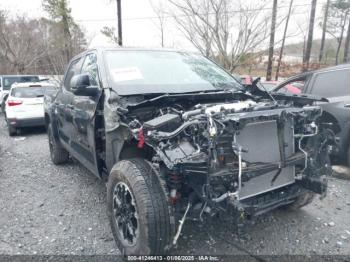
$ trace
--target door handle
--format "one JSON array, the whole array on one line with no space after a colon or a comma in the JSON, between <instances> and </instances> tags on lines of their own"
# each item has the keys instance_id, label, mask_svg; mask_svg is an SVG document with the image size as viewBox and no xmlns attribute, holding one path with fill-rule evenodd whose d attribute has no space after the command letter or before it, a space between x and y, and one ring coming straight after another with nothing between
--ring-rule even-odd
<instances>
[{"instance_id":1,"label":"door handle","mask_svg":"<svg viewBox=\"0 0 350 262\"><path fill-rule=\"evenodd\" d=\"M345 102L344 107L349 108L350 108L350 103L346 103Z\"/></svg>"},{"instance_id":2,"label":"door handle","mask_svg":"<svg viewBox=\"0 0 350 262\"><path fill-rule=\"evenodd\" d=\"M70 104L68 104L67 107L69 109L74 109L74 106Z\"/></svg>"}]
</instances>

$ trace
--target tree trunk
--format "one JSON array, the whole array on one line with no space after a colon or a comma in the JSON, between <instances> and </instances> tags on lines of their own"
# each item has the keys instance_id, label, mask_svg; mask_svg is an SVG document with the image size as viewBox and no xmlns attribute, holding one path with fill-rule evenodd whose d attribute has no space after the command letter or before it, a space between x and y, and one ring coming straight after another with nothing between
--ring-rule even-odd
<instances>
[{"instance_id":1,"label":"tree trunk","mask_svg":"<svg viewBox=\"0 0 350 262\"><path fill-rule=\"evenodd\" d=\"M343 36L341 35L337 40L338 44L336 52L335 63L335 65L338 65L339 63L339 55L341 47Z\"/></svg>"},{"instance_id":2,"label":"tree trunk","mask_svg":"<svg viewBox=\"0 0 350 262\"><path fill-rule=\"evenodd\" d=\"M293 2L293 0L291 0L290 3L289 9L286 21L284 32L283 36L282 43L279 56L278 63L276 71L275 80L277 81L279 77L279 73L282 59L283 55L284 48L286 36L288 28L289 21L291 13Z\"/></svg>"},{"instance_id":3,"label":"tree trunk","mask_svg":"<svg viewBox=\"0 0 350 262\"><path fill-rule=\"evenodd\" d=\"M327 3L326 3L324 16L322 28L322 35L320 51L319 56L319 63L323 62L322 61L323 55L324 55L325 39L327 26L328 14L330 2L330 0L327 0Z\"/></svg>"},{"instance_id":4,"label":"tree trunk","mask_svg":"<svg viewBox=\"0 0 350 262\"><path fill-rule=\"evenodd\" d=\"M344 57L343 62L345 63L349 62L349 53L350 37L350 17L349 19L349 23L347 33L344 49Z\"/></svg>"},{"instance_id":5,"label":"tree trunk","mask_svg":"<svg viewBox=\"0 0 350 262\"><path fill-rule=\"evenodd\" d=\"M305 55L303 61L303 71L307 71L309 67L310 58L311 54L313 38L314 25L315 21L315 16L316 10L317 0L312 0L312 5L311 9L309 26L308 37L306 47Z\"/></svg>"},{"instance_id":6,"label":"tree trunk","mask_svg":"<svg viewBox=\"0 0 350 262\"><path fill-rule=\"evenodd\" d=\"M346 15L344 19L344 21L342 21L341 28L341 30L339 38L337 39L338 41L338 45L336 53L336 58L335 65L338 65L339 63L339 57L340 51L344 36L345 27L348 15Z\"/></svg>"},{"instance_id":7,"label":"tree trunk","mask_svg":"<svg viewBox=\"0 0 350 262\"><path fill-rule=\"evenodd\" d=\"M275 29L276 25L277 7L277 0L274 0L273 5L272 17L271 26L270 38L269 51L268 63L266 79L267 81L271 81L272 73L272 68L274 51L274 47Z\"/></svg>"},{"instance_id":8,"label":"tree trunk","mask_svg":"<svg viewBox=\"0 0 350 262\"><path fill-rule=\"evenodd\" d=\"M70 30L69 25L69 19L67 15L65 13L62 17L62 21L64 38L64 52L66 59L66 63L68 64L71 58L72 44L71 46L72 39Z\"/></svg>"}]
</instances>

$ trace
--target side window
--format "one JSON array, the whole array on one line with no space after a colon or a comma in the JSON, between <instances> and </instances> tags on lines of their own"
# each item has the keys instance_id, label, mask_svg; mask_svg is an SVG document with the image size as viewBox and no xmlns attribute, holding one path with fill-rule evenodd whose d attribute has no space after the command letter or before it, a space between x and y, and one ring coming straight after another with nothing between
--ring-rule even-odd
<instances>
[{"instance_id":1,"label":"side window","mask_svg":"<svg viewBox=\"0 0 350 262\"><path fill-rule=\"evenodd\" d=\"M85 59L82 68L81 73L84 74L84 73L89 75L91 85L94 86L99 86L98 68L97 63L97 55L92 53L93 54L88 54Z\"/></svg>"},{"instance_id":2,"label":"side window","mask_svg":"<svg viewBox=\"0 0 350 262\"><path fill-rule=\"evenodd\" d=\"M74 75L80 74L81 62L80 64L81 58L78 59L73 61L72 61L69 67L64 80L64 88L68 91L72 90L71 89L71 80Z\"/></svg>"},{"instance_id":3,"label":"side window","mask_svg":"<svg viewBox=\"0 0 350 262\"><path fill-rule=\"evenodd\" d=\"M350 69L343 69L345 70L329 71L331 72L320 73L316 76L313 87L311 93L315 95L326 97L332 97L350 95Z\"/></svg>"}]
</instances>

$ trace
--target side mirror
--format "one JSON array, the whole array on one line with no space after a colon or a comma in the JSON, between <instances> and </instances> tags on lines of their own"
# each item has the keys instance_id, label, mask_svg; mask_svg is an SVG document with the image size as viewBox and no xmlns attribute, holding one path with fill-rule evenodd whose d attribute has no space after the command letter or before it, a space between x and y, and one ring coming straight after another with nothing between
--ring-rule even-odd
<instances>
[{"instance_id":1,"label":"side mirror","mask_svg":"<svg viewBox=\"0 0 350 262\"><path fill-rule=\"evenodd\" d=\"M79 74L81 75L76 75L72 77L70 84L71 84L71 89L73 93L74 94L78 96L92 96L92 97L97 95L99 91L99 87L97 86L91 86L90 81L89 75L87 74Z\"/></svg>"}]
</instances>

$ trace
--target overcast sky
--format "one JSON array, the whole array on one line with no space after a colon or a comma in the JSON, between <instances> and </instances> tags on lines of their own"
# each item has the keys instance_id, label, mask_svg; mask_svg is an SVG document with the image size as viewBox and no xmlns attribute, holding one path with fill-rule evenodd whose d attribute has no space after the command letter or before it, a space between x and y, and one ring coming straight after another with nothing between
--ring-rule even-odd
<instances>
[{"instance_id":1,"label":"overcast sky","mask_svg":"<svg viewBox=\"0 0 350 262\"><path fill-rule=\"evenodd\" d=\"M123 37L124 45L129 46L137 46L156 47L160 46L160 35L156 25L157 21L154 17L156 16L150 4L149 0L122 0L123 20ZM87 37L90 42L90 47L98 45L104 45L107 43L105 38L100 34L100 30L105 26L113 26L117 27L116 0L69 0L70 5L74 19L79 24L86 30ZM24 13L31 17L35 17L46 16L41 5L41 0L1 0L0 4L0 8L8 10L12 14L20 14ZM294 34L302 27L306 28L308 21L311 0L294 0L296 7L295 12L290 22L290 32ZM186 41L177 28L172 19L167 19L167 30L165 34L165 43L167 47L185 49L193 49L192 45ZM289 0L279 0L279 14L287 13ZM288 39L286 43L302 41L302 35L299 34ZM315 28L315 38L321 38L321 31L318 24L321 20L317 20ZM318 0L317 12L318 16L322 16L322 6L325 0ZM277 40L282 34L283 28L281 26L277 33ZM273 1L267 1L271 3L266 7L271 7ZM166 0L157 0L162 1L166 2ZM259 0L251 0L255 2Z\"/></svg>"}]
</instances>

